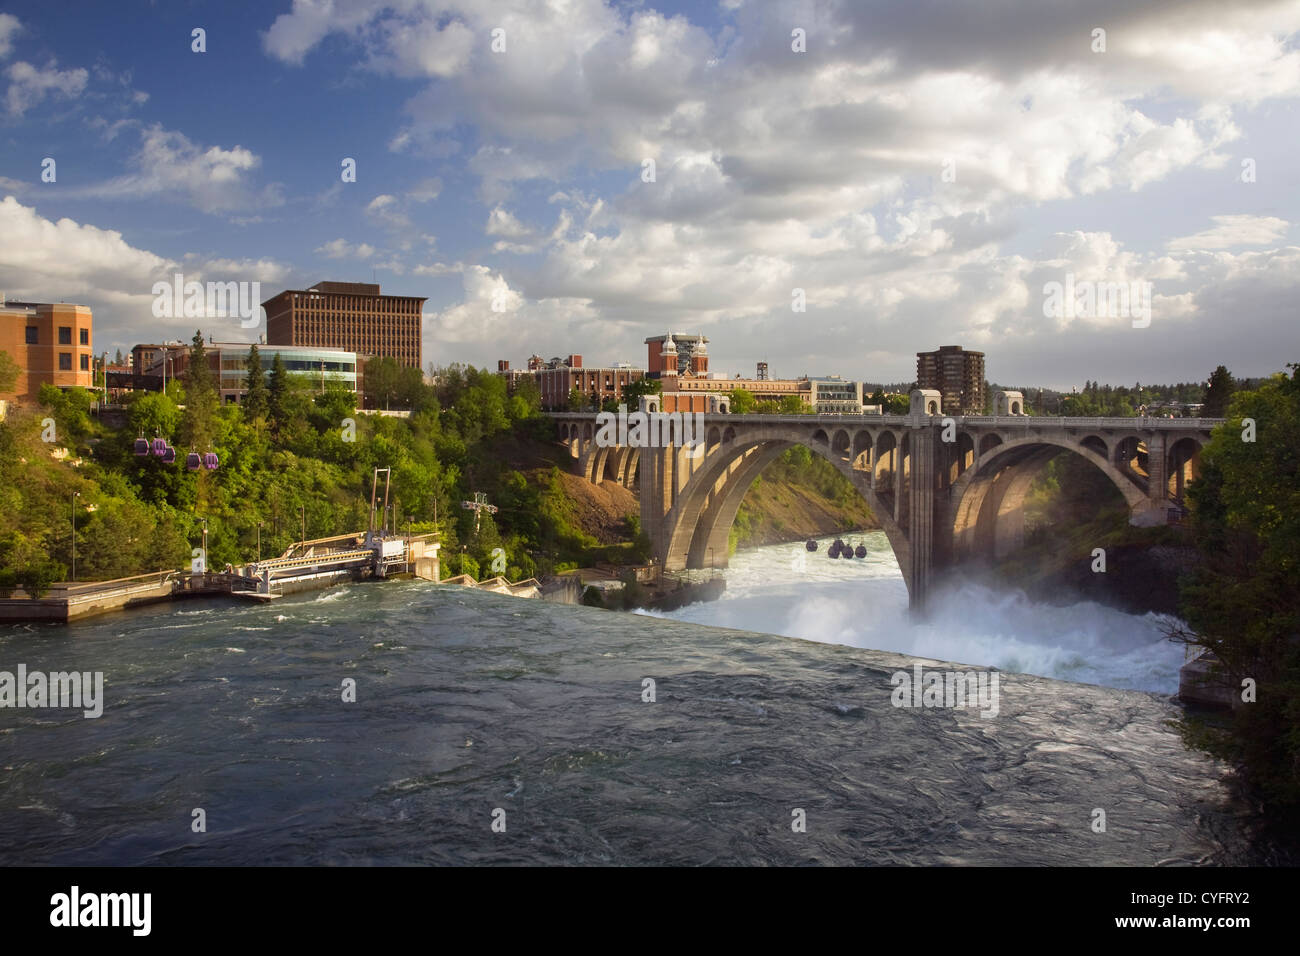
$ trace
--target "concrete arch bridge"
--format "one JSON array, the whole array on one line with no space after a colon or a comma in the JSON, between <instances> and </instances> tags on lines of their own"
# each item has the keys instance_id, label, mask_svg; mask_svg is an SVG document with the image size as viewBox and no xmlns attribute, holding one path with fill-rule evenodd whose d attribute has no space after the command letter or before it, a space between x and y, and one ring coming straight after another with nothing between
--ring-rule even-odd
<instances>
[{"instance_id":1,"label":"concrete arch bridge","mask_svg":"<svg viewBox=\"0 0 1300 956\"><path fill-rule=\"evenodd\" d=\"M645 435L602 433L595 413L552 413L559 436L577 462L577 470L593 483L609 479L639 490L642 525L651 538L658 561L667 570L708 567L710 552L722 567L728 558L728 533L746 491L765 466L790 447L802 444L831 463L851 482L879 520L900 564L913 610L923 609L937 571L966 561L1002 557L1023 544L1025 532L1024 498L1033 480L1049 460L1065 450L1081 457L1107 476L1128 504L1132 525L1155 525L1181 513L1184 489L1199 473L1200 450L1222 419L1054 418L1017 415L945 417L938 414L938 393L914 391L909 415L818 415L796 416L705 414L703 434L685 433L677 416L661 415L648 443ZM681 441L699 437L704 445L692 449Z\"/></svg>"}]
</instances>

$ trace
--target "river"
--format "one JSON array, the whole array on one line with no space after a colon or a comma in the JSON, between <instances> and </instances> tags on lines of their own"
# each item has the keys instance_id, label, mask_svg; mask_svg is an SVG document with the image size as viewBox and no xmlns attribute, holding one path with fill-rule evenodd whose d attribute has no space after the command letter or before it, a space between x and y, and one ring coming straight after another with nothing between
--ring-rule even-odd
<instances>
[{"instance_id":1,"label":"river","mask_svg":"<svg viewBox=\"0 0 1300 956\"><path fill-rule=\"evenodd\" d=\"M1219 766L1185 749L1164 721L1178 712L1162 695L1003 672L996 717L968 707L896 707L893 676L917 663L896 653L520 599L414 581L352 585L259 606L203 600L108 616L73 626L0 627L0 670L104 672L103 715L93 720L71 710L0 709L0 864L1189 864L1239 861L1240 835L1224 810ZM804 620L853 640L927 647L902 621L900 581L862 565L826 570L823 555L810 566L800 609L768 603L771 630ZM745 597L743 555L727 600L689 611L755 619L764 596ZM970 661L994 632L988 624L952 638L951 657ZM1051 660L1048 644L1018 631L1026 661ZM875 605L884 623L852 630ZM845 586L876 595L863 606L845 594ZM832 576L866 574L832 588ZM348 680L355 681L355 702L344 701Z\"/></svg>"}]
</instances>

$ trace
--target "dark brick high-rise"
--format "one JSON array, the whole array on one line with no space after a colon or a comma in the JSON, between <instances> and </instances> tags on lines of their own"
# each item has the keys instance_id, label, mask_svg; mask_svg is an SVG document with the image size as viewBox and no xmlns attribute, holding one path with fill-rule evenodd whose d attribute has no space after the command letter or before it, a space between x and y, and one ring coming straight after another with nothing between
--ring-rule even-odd
<instances>
[{"instance_id":1,"label":"dark brick high-rise","mask_svg":"<svg viewBox=\"0 0 1300 956\"><path fill-rule=\"evenodd\" d=\"M267 315L267 344L318 347L350 351L365 356L390 356L406 367L422 368L422 307L427 297L381 295L379 284L322 281L305 290L286 290L262 303Z\"/></svg>"}]
</instances>

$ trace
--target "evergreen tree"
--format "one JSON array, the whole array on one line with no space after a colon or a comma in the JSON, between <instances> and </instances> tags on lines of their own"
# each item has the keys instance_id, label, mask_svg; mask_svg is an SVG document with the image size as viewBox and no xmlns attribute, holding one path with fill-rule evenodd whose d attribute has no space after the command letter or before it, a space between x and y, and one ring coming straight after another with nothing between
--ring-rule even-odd
<instances>
[{"instance_id":1,"label":"evergreen tree","mask_svg":"<svg viewBox=\"0 0 1300 956\"><path fill-rule=\"evenodd\" d=\"M274 357L269 383L268 406L270 414L276 425L277 430L284 425L287 411L286 406L286 401L288 389L288 374L280 353L277 351Z\"/></svg>"},{"instance_id":2,"label":"evergreen tree","mask_svg":"<svg viewBox=\"0 0 1300 956\"><path fill-rule=\"evenodd\" d=\"M1224 365L1220 365L1214 371L1210 377L1206 390L1201 416L1209 418L1220 418L1225 416L1229 400L1235 388L1235 384L1231 375Z\"/></svg>"},{"instance_id":3,"label":"evergreen tree","mask_svg":"<svg viewBox=\"0 0 1300 956\"><path fill-rule=\"evenodd\" d=\"M218 398L201 331L196 329L189 355L188 365L184 376L185 398L185 410L182 422L183 440L200 451L205 450L211 442L213 435L213 420L218 404Z\"/></svg>"},{"instance_id":4,"label":"evergreen tree","mask_svg":"<svg viewBox=\"0 0 1300 956\"><path fill-rule=\"evenodd\" d=\"M269 395L264 371L262 367L258 348L255 343L250 349L246 364L246 392L243 403L245 419L250 422L260 417L265 417L268 411L268 401Z\"/></svg>"}]
</instances>

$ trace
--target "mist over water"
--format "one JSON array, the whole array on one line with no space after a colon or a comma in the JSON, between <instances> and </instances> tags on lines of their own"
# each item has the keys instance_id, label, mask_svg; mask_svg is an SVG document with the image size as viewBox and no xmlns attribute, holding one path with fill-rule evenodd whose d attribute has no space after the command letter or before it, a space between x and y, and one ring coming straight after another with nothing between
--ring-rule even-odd
<instances>
[{"instance_id":1,"label":"mist over water","mask_svg":"<svg viewBox=\"0 0 1300 956\"><path fill-rule=\"evenodd\" d=\"M909 616L907 592L899 567L883 531L841 536L852 545L863 544L868 552L864 559L831 559L827 553L834 536L818 539L818 551L807 553L802 542L737 551L726 570L727 590L719 601L697 603L658 617L905 654L1116 688L1172 694L1178 690L1178 672L1184 661L1184 648L1165 639L1161 626L1167 618L1160 614L1133 615L1088 601L1057 607L1028 599L1023 593L998 591L976 583L957 583L934 594L928 620L916 623Z\"/></svg>"}]
</instances>

